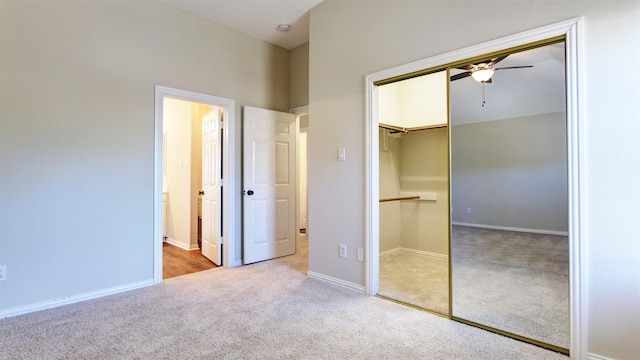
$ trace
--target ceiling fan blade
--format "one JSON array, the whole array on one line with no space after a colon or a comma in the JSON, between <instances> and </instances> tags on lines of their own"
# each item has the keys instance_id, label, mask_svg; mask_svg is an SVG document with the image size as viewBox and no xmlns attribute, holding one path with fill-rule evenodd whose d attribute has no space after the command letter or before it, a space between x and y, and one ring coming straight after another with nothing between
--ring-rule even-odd
<instances>
[{"instance_id":1,"label":"ceiling fan blade","mask_svg":"<svg viewBox=\"0 0 640 360\"><path fill-rule=\"evenodd\" d=\"M456 67L453 68L461 70L469 71L472 66L471 64L469 64L465 65Z\"/></svg>"},{"instance_id":2,"label":"ceiling fan blade","mask_svg":"<svg viewBox=\"0 0 640 360\"><path fill-rule=\"evenodd\" d=\"M531 65L527 66L518 66L506 67L494 68L493 70L495 71L505 69L511 69L528 68L532 68L533 66L534 65Z\"/></svg>"},{"instance_id":3,"label":"ceiling fan blade","mask_svg":"<svg viewBox=\"0 0 640 360\"><path fill-rule=\"evenodd\" d=\"M491 67L495 66L495 64L496 64L508 57L510 55L505 55L503 56L502 56L492 59L491 60L489 63Z\"/></svg>"},{"instance_id":4,"label":"ceiling fan blade","mask_svg":"<svg viewBox=\"0 0 640 360\"><path fill-rule=\"evenodd\" d=\"M450 78L450 81L453 81L468 77L472 74L471 73L470 71L467 71L462 73L454 75L453 74Z\"/></svg>"},{"instance_id":5,"label":"ceiling fan blade","mask_svg":"<svg viewBox=\"0 0 640 360\"><path fill-rule=\"evenodd\" d=\"M487 67L493 67L493 66L507 57L510 55L506 54L508 55L500 56L500 57L484 59L476 61L475 64L484 64L486 68ZM454 67L456 69L471 71L474 66L475 66L474 63L470 63L472 64L468 64L460 66Z\"/></svg>"}]
</instances>

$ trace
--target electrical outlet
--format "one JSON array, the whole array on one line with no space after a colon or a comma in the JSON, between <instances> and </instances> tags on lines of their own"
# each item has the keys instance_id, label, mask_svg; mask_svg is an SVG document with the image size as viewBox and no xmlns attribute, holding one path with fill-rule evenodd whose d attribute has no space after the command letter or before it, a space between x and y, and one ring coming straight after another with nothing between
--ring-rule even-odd
<instances>
[{"instance_id":1,"label":"electrical outlet","mask_svg":"<svg viewBox=\"0 0 640 360\"><path fill-rule=\"evenodd\" d=\"M357 260L362 262L363 260L364 262L364 252L363 248L357 248Z\"/></svg>"},{"instance_id":2,"label":"electrical outlet","mask_svg":"<svg viewBox=\"0 0 640 360\"><path fill-rule=\"evenodd\" d=\"M469 207L466 208L466 213L469 214L471 214L472 209Z\"/></svg>"},{"instance_id":3,"label":"electrical outlet","mask_svg":"<svg viewBox=\"0 0 640 360\"><path fill-rule=\"evenodd\" d=\"M1 267L0 265L0 281L2 281L6 280L6 265L2 265Z\"/></svg>"},{"instance_id":4,"label":"electrical outlet","mask_svg":"<svg viewBox=\"0 0 640 360\"><path fill-rule=\"evenodd\" d=\"M339 256L343 258L347 258L347 246L343 244L340 244Z\"/></svg>"}]
</instances>

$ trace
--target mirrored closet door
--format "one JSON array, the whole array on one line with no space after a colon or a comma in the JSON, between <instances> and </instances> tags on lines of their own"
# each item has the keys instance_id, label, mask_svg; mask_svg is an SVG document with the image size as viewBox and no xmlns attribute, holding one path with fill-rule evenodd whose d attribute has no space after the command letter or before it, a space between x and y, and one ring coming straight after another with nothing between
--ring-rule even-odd
<instances>
[{"instance_id":1,"label":"mirrored closet door","mask_svg":"<svg viewBox=\"0 0 640 360\"><path fill-rule=\"evenodd\" d=\"M450 69L451 213L451 290L453 318L500 332L560 351L569 351L569 268L567 146L564 42L557 43L473 61ZM490 70L481 75L481 70Z\"/></svg>"},{"instance_id":2,"label":"mirrored closet door","mask_svg":"<svg viewBox=\"0 0 640 360\"><path fill-rule=\"evenodd\" d=\"M449 244L449 162L447 90L448 79L446 70L383 85L378 87L380 196L379 208L380 220L379 296L445 315L449 315L449 266L448 262Z\"/></svg>"}]
</instances>

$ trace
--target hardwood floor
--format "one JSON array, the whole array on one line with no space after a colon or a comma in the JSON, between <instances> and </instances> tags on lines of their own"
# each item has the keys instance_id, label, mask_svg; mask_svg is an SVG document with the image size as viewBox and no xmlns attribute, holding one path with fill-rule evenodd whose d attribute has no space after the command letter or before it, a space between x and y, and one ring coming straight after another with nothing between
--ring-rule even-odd
<instances>
[{"instance_id":1,"label":"hardwood floor","mask_svg":"<svg viewBox=\"0 0 640 360\"><path fill-rule=\"evenodd\" d=\"M216 265L202 255L199 250L187 251L167 243L163 243L163 278L165 279L181 275L183 275L218 267Z\"/></svg>"}]
</instances>

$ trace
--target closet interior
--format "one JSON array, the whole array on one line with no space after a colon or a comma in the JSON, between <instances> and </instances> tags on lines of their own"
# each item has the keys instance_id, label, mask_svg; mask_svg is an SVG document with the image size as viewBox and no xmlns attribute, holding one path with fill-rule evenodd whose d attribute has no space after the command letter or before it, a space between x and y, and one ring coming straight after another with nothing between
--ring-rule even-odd
<instances>
[{"instance_id":1,"label":"closet interior","mask_svg":"<svg viewBox=\"0 0 640 360\"><path fill-rule=\"evenodd\" d=\"M378 295L444 315L449 315L449 267L448 263L449 243L449 223L448 138L447 81L446 70L385 85L379 87L379 102L380 216L380 274Z\"/></svg>"}]
</instances>

